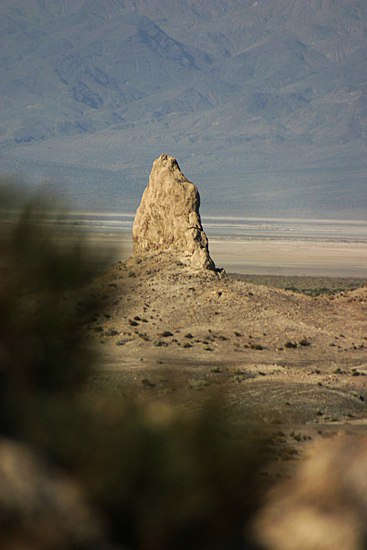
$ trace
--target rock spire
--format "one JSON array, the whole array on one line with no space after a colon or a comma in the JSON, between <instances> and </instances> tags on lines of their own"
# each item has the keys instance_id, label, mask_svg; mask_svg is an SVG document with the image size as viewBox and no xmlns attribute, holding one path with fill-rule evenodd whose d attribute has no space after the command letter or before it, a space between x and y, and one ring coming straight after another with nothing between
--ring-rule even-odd
<instances>
[{"instance_id":1,"label":"rock spire","mask_svg":"<svg viewBox=\"0 0 367 550\"><path fill-rule=\"evenodd\" d=\"M172 157L162 154L158 159L154 161L148 184L143 194L141 202L136 214L133 227L133 250L135 255L153 251L172 249L190 256L191 262L197 268L214 270L215 266L209 254L208 241L202 226L199 212L200 200L200 195L195 185L188 181L182 173L176 160Z\"/></svg>"}]
</instances>

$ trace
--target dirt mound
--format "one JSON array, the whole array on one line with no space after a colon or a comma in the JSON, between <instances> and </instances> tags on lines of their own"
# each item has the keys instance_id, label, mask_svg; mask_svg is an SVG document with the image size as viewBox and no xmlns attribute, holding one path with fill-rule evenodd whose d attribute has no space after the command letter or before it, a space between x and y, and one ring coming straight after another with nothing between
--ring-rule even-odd
<instances>
[{"instance_id":1,"label":"dirt mound","mask_svg":"<svg viewBox=\"0 0 367 550\"><path fill-rule=\"evenodd\" d=\"M94 340L102 352L101 367L135 387L137 392L166 398L187 405L194 399L193 390L209 391L210 387L220 388L227 394L230 411L237 415L244 413L263 423L342 423L365 419L367 394L365 386L367 335L367 288L330 296L311 297L289 291L236 281L224 274L193 269L189 256L163 251L118 263L95 283L93 291L103 302L103 313L98 317L79 309L90 339ZM166 383L159 379L161 370L170 371L170 380ZM151 379L152 385L143 385L139 377Z\"/></svg>"}]
</instances>

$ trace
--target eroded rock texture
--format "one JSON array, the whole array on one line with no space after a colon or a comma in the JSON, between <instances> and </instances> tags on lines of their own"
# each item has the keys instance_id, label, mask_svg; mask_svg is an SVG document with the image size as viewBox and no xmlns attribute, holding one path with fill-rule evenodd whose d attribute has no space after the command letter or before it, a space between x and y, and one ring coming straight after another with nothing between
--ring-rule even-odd
<instances>
[{"instance_id":1,"label":"eroded rock texture","mask_svg":"<svg viewBox=\"0 0 367 550\"><path fill-rule=\"evenodd\" d=\"M136 214L133 227L133 246L134 254L141 254L150 251L173 249L190 256L191 262L195 267L203 269L215 269L214 263L210 257L207 238L203 230L199 213L200 197L198 190L182 173L176 160L172 157L162 154L153 164L148 185L143 194L141 202Z\"/></svg>"}]
</instances>

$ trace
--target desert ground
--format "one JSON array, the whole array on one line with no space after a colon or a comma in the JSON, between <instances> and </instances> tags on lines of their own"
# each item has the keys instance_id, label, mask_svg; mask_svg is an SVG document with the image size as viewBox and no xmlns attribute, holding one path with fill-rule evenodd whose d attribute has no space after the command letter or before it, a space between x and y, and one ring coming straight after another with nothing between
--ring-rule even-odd
<instances>
[{"instance_id":1,"label":"desert ground","mask_svg":"<svg viewBox=\"0 0 367 550\"><path fill-rule=\"evenodd\" d=\"M308 544L296 548L350 549L365 548L352 542L363 533L353 527L364 524L365 499L355 499L365 485L367 374L367 313L366 240L352 240L292 238L230 238L220 235L210 240L210 251L218 269L210 271L192 265L193 253L175 249L132 253L130 237L104 227L87 234L92 248L81 247L79 225L57 227L52 247L42 236L52 230L26 221L15 249L5 245L4 279L11 291L2 292L2 329L6 374L12 391L5 390L3 429L29 443L28 453L40 447L53 459L68 467L110 518L116 540L135 548L173 548L171 542L197 521L197 510L212 522L199 527L213 538L212 526L222 522L230 505L227 536L236 535L236 540L228 540L222 548L238 548L243 538L243 525L251 548L273 550L294 548L294 538L285 546L283 535L289 533L289 521L304 533L304 514L313 514L309 529L327 544ZM188 514L171 534L169 509L183 510L176 493L176 481L191 505L184 507ZM305 459L317 444L335 445L316 455L316 466ZM348 532L348 544L340 544L338 525ZM218 490L218 507L212 512L211 496ZM151 508L147 509L146 487L152 487ZM161 518L152 540L151 519ZM162 503L160 490L162 481L168 492ZM268 507L263 505L273 495L281 497ZM192 508L192 497L200 493L198 507ZM234 496L228 499L227 491L235 481ZM330 547L330 530L339 540ZM344 502L346 493L352 506L347 510ZM44 349L45 363L40 362L39 350ZM143 523L130 523L131 513ZM327 514L320 533L318 520ZM265 535L252 545L252 536ZM168 536L165 546L161 544L161 535ZM286 511L279 520L278 510Z\"/></svg>"},{"instance_id":2,"label":"desert ground","mask_svg":"<svg viewBox=\"0 0 367 550\"><path fill-rule=\"evenodd\" d=\"M367 243L355 242L321 242L293 240L262 240L262 239L239 241L214 239L210 241L210 248L211 254L218 266L224 267L227 272L292 276L365 277L367 273Z\"/></svg>"},{"instance_id":3,"label":"desert ground","mask_svg":"<svg viewBox=\"0 0 367 550\"><path fill-rule=\"evenodd\" d=\"M167 251L121 259L94 283L91 291L104 303L100 314L92 314L80 305L79 312L88 339L97 350L99 358L98 368L86 387L87 392L135 395L138 400L160 402L181 408L185 415L201 406L202 400L219 397L224 414L235 419L247 432L260 433L264 441L263 451L270 460L262 474L269 483L291 474L310 443L342 432L357 434L365 431L367 422L367 253L367 245L346 243L254 242L233 243L215 241L210 243L211 254L218 268L224 266L228 272L242 264L242 274L229 276L225 271L201 271L193 268L186 255Z\"/></svg>"}]
</instances>

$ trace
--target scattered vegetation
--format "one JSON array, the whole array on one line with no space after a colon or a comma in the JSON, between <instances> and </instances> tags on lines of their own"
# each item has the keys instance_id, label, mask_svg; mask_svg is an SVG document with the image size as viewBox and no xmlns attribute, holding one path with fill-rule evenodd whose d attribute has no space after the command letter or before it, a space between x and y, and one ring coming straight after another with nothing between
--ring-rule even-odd
<instances>
[{"instance_id":1,"label":"scattered vegetation","mask_svg":"<svg viewBox=\"0 0 367 550\"><path fill-rule=\"evenodd\" d=\"M323 295L328 295L332 296L339 293L344 292L351 291L361 287L367 284L367 278L312 277L290 276L264 275L252 275L229 273L229 277L249 283L259 284L296 292L315 297Z\"/></svg>"},{"instance_id":2,"label":"scattered vegetation","mask_svg":"<svg viewBox=\"0 0 367 550\"><path fill-rule=\"evenodd\" d=\"M169 337L173 336L173 333L169 331L165 331L159 336L164 337Z\"/></svg>"},{"instance_id":3,"label":"scattered vegetation","mask_svg":"<svg viewBox=\"0 0 367 550\"><path fill-rule=\"evenodd\" d=\"M85 488L94 508L101 511L111 530L110 539L116 546L134 549L167 550L174 548L230 548L244 546L243 526L256 504L257 491L255 473L261 462L253 444L236 425L223 418L221 404L216 401L201 402L195 414L184 415L162 403L138 403L129 391L95 397L86 391L92 372L93 358L80 337L72 295L78 295L78 302L91 303L91 311L99 313L100 302L83 286L100 268L89 264L90 253L81 246L59 246L59 236L55 227L36 223L39 205L29 204L23 215L9 222L6 233L1 234L2 255L0 295L0 346L2 350L0 397L0 434L25 442L43 453L48 460L67 470ZM145 376L140 379L142 387L153 388L158 383ZM195 390L206 386L207 380L198 379L189 382ZM127 341L122 338L115 343L120 346ZM162 340L155 340L154 345L164 345ZM136 320L130 319L132 325L138 324Z\"/></svg>"},{"instance_id":4,"label":"scattered vegetation","mask_svg":"<svg viewBox=\"0 0 367 550\"><path fill-rule=\"evenodd\" d=\"M200 390L209 385L208 381L204 379L191 379L190 381L189 379L189 384L190 388L197 390Z\"/></svg>"},{"instance_id":5,"label":"scattered vegetation","mask_svg":"<svg viewBox=\"0 0 367 550\"><path fill-rule=\"evenodd\" d=\"M297 348L297 343L295 342L287 341L284 345L285 348L293 349Z\"/></svg>"},{"instance_id":6,"label":"scattered vegetation","mask_svg":"<svg viewBox=\"0 0 367 550\"><path fill-rule=\"evenodd\" d=\"M214 373L220 373L221 371L220 367L217 366L213 366L209 368L209 372Z\"/></svg>"},{"instance_id":7,"label":"scattered vegetation","mask_svg":"<svg viewBox=\"0 0 367 550\"><path fill-rule=\"evenodd\" d=\"M105 332L105 336L110 336L108 337L115 336L119 335L119 332L116 330L111 328L112 329L107 329Z\"/></svg>"}]
</instances>

